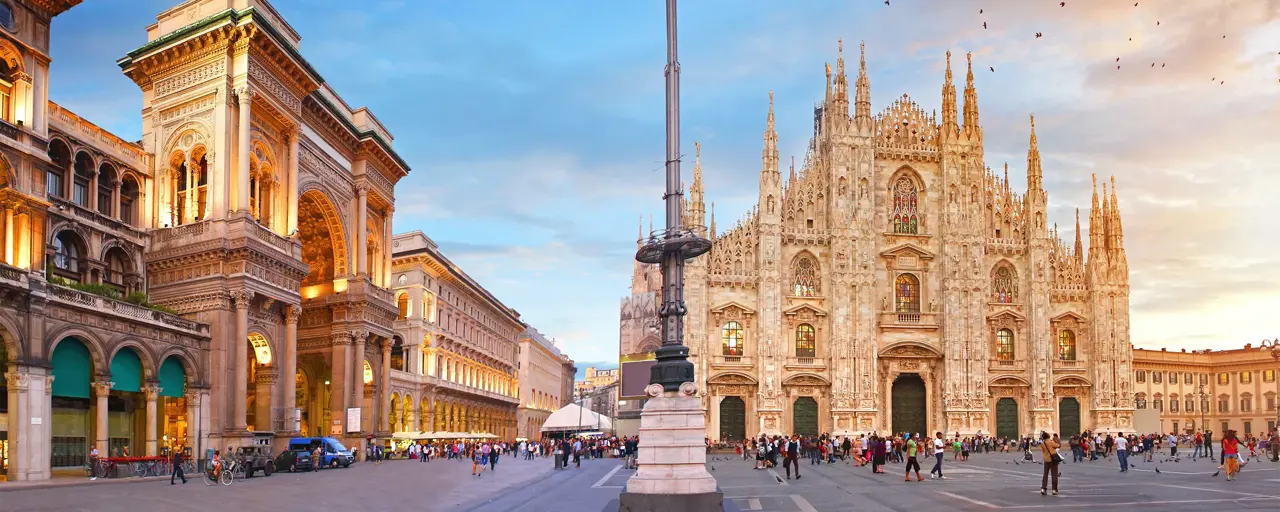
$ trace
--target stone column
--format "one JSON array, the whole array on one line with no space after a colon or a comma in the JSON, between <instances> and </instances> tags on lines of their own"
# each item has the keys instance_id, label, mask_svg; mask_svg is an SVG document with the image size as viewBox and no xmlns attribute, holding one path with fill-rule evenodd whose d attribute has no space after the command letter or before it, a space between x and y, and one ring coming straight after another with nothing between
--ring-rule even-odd
<instances>
[{"instance_id":1,"label":"stone column","mask_svg":"<svg viewBox=\"0 0 1280 512\"><path fill-rule=\"evenodd\" d=\"M391 346L392 340L384 338L382 346L381 383L377 399L380 405L379 418L379 422L383 431L389 431L390 427L388 411L389 400L391 356Z\"/></svg>"},{"instance_id":2,"label":"stone column","mask_svg":"<svg viewBox=\"0 0 1280 512\"><path fill-rule=\"evenodd\" d=\"M297 326L302 307L295 305L288 305L284 308L286 333L285 340L285 352L282 364L282 372L283 384L281 388L281 405L284 409L286 415L285 430L297 433L298 425L294 423L295 409L300 406L296 403L297 343Z\"/></svg>"},{"instance_id":3,"label":"stone column","mask_svg":"<svg viewBox=\"0 0 1280 512\"><path fill-rule=\"evenodd\" d=\"M236 211L249 212L250 156L251 126L251 100L254 93L246 84L235 91L239 101L239 115L238 136L236 180L237 188L237 198Z\"/></svg>"},{"instance_id":4,"label":"stone column","mask_svg":"<svg viewBox=\"0 0 1280 512\"><path fill-rule=\"evenodd\" d=\"M354 349L352 359L351 369L353 376L351 380L351 398L349 401L352 407L357 407L363 402L364 390L364 383L363 379L364 373L365 349L366 341L368 336L367 332L359 331L354 331L352 334L354 341Z\"/></svg>"},{"instance_id":5,"label":"stone column","mask_svg":"<svg viewBox=\"0 0 1280 512\"><path fill-rule=\"evenodd\" d=\"M234 358L232 362L235 372L234 393L232 397L233 405L232 424L233 430L242 431L247 430L247 387L249 358L248 349L248 309L253 298L253 292L238 290L231 292L236 317L235 324L235 337L232 341Z\"/></svg>"},{"instance_id":6,"label":"stone column","mask_svg":"<svg viewBox=\"0 0 1280 512\"><path fill-rule=\"evenodd\" d=\"M23 208L17 212L19 216L17 220L18 226L18 240L15 249L14 265L22 269L31 270L31 254L37 251L43 252L43 247L38 248L32 247L29 242L31 229L30 212Z\"/></svg>"},{"instance_id":7,"label":"stone column","mask_svg":"<svg viewBox=\"0 0 1280 512\"><path fill-rule=\"evenodd\" d=\"M367 227L367 185L360 183L357 187L357 211L356 220L357 224L356 228L357 232L357 275L368 276L367 245L368 236ZM376 283L376 279L369 280Z\"/></svg>"},{"instance_id":8,"label":"stone column","mask_svg":"<svg viewBox=\"0 0 1280 512\"><path fill-rule=\"evenodd\" d=\"M192 448L192 459L197 460L203 455L197 451L200 449L199 437L200 435L199 427L200 423L199 413L200 407L200 396L199 392L193 389L188 389L185 394L186 406L186 422L187 430L186 435L187 437L186 444Z\"/></svg>"},{"instance_id":9,"label":"stone column","mask_svg":"<svg viewBox=\"0 0 1280 512\"><path fill-rule=\"evenodd\" d=\"M382 256L383 260L381 281L381 286L385 288L390 288L392 271L391 267L392 255L393 219L394 208L387 208L384 221L385 223L383 241L384 239ZM424 319L428 318L422 308L419 308L420 317Z\"/></svg>"},{"instance_id":10,"label":"stone column","mask_svg":"<svg viewBox=\"0 0 1280 512\"><path fill-rule=\"evenodd\" d=\"M12 266L16 266L15 256L16 252L14 245L16 237L14 235L16 226L14 220L14 209L9 205L5 205L5 218L4 222L5 232L5 240L4 238L5 248L4 259L5 263Z\"/></svg>"},{"instance_id":11,"label":"stone column","mask_svg":"<svg viewBox=\"0 0 1280 512\"><path fill-rule=\"evenodd\" d=\"M332 419L339 425L345 425L345 418L347 402L349 395L349 388L345 386L349 371L348 355L350 339L350 334L346 333L334 334L331 351L330 404ZM322 426L322 435L329 435L333 422Z\"/></svg>"},{"instance_id":12,"label":"stone column","mask_svg":"<svg viewBox=\"0 0 1280 512\"><path fill-rule=\"evenodd\" d=\"M255 376L255 423L254 427L256 431L273 431L271 411L273 403L273 389L279 375L279 368L276 364L268 366L259 366Z\"/></svg>"},{"instance_id":13,"label":"stone column","mask_svg":"<svg viewBox=\"0 0 1280 512\"><path fill-rule=\"evenodd\" d=\"M92 384L95 396L95 445L98 449L101 457L111 456L108 451L109 446L108 425L108 397L111 389L115 383L102 379L100 379Z\"/></svg>"},{"instance_id":14,"label":"stone column","mask_svg":"<svg viewBox=\"0 0 1280 512\"><path fill-rule=\"evenodd\" d=\"M157 399L161 390L159 386L153 383L149 383L142 388L145 397L146 409L145 450L146 457L157 456Z\"/></svg>"},{"instance_id":15,"label":"stone column","mask_svg":"<svg viewBox=\"0 0 1280 512\"><path fill-rule=\"evenodd\" d=\"M288 162L288 191L286 197L286 207L288 214L287 218L286 235L291 236L298 230L298 180L299 146L299 132L295 130L288 133L287 140L289 148Z\"/></svg>"},{"instance_id":16,"label":"stone column","mask_svg":"<svg viewBox=\"0 0 1280 512\"><path fill-rule=\"evenodd\" d=\"M8 433L9 453L8 480L25 480L30 468L28 462L32 449L30 440L31 436L26 430L17 428L21 425L29 425L31 413L27 405L29 390L29 378L17 368L11 367L11 371L5 374L8 404L7 423L10 427ZM48 456L43 459L48 460Z\"/></svg>"},{"instance_id":17,"label":"stone column","mask_svg":"<svg viewBox=\"0 0 1280 512\"><path fill-rule=\"evenodd\" d=\"M192 222L195 217L196 207L196 191L197 181L194 177L195 171L200 161L192 159L187 161L185 175L178 178L185 181L185 196L183 200L183 214L179 224L184 224Z\"/></svg>"}]
</instances>

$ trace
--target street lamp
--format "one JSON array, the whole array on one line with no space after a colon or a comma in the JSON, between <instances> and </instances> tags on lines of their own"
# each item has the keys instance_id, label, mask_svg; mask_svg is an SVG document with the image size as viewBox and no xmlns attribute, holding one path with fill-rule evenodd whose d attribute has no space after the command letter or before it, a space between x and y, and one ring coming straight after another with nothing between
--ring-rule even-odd
<instances>
[{"instance_id":1,"label":"street lamp","mask_svg":"<svg viewBox=\"0 0 1280 512\"><path fill-rule=\"evenodd\" d=\"M1206 410L1209 404L1205 391L1205 387L1202 383L1199 387L1199 392L1201 415L1200 429L1202 433L1206 431L1204 423Z\"/></svg>"},{"instance_id":2,"label":"street lamp","mask_svg":"<svg viewBox=\"0 0 1280 512\"><path fill-rule=\"evenodd\" d=\"M650 234L637 252L636 261L660 265L662 276L662 305L660 310L662 346L655 352L656 363L651 367L650 385L644 390L649 397L641 416L637 472L628 480L625 491L619 495L619 508L626 511L705 510L723 510L723 494L717 490L716 480L707 472L704 444L705 420L695 380L695 366L688 360L689 350L683 343L683 318L687 311L683 298L685 261L707 253L712 243L702 236L703 227L684 225L681 218L682 196L680 178L679 121L679 65L677 55L677 17L676 0L666 0L667 63L664 70L666 87L666 116L665 229Z\"/></svg>"}]
</instances>

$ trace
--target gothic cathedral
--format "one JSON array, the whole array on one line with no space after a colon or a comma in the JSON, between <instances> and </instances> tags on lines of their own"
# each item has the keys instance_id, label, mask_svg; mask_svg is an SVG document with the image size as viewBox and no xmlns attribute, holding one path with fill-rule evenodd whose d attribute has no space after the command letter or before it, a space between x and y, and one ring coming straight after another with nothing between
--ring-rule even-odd
<instances>
[{"instance_id":1,"label":"gothic cathedral","mask_svg":"<svg viewBox=\"0 0 1280 512\"><path fill-rule=\"evenodd\" d=\"M1078 210L1074 244L1065 243L1047 220L1047 198L1032 117L1024 194L1009 189L1007 164L1002 178L984 165L984 146L971 61L964 91L963 119L959 119L948 51L940 120L904 95L873 117L864 48L856 81L852 116L842 51L833 73L828 64L825 99L815 110L815 131L801 169L781 175L771 95L765 131L758 204L731 228L717 233L713 207L708 234L715 247L688 265L686 339L695 362L710 438L728 440L764 434L898 432L1022 435L1043 430L1069 435L1085 430L1133 431L1128 273L1114 179L1098 193L1095 176L1087 259L1082 244ZM705 194L699 161L685 203L685 223L706 226Z\"/></svg>"}]
</instances>

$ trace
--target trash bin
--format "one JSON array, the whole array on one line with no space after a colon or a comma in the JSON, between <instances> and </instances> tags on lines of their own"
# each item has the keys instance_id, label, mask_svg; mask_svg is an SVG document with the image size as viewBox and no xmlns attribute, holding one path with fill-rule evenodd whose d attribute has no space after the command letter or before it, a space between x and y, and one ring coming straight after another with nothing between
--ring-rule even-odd
<instances>
[{"instance_id":1,"label":"trash bin","mask_svg":"<svg viewBox=\"0 0 1280 512\"><path fill-rule=\"evenodd\" d=\"M555 453L555 465L554 469L558 470L563 468L564 464L564 453L558 450Z\"/></svg>"}]
</instances>

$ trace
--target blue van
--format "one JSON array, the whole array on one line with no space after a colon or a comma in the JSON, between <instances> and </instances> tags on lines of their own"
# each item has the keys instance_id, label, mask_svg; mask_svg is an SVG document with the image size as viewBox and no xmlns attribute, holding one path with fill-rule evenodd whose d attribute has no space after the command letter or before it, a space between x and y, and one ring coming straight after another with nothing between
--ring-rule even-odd
<instances>
[{"instance_id":1,"label":"blue van","mask_svg":"<svg viewBox=\"0 0 1280 512\"><path fill-rule=\"evenodd\" d=\"M298 437L289 440L289 451L305 451L311 454L318 446L322 451L320 462L322 467L332 468L340 466L345 468L354 463L355 458L351 451L334 438L330 437Z\"/></svg>"}]
</instances>

